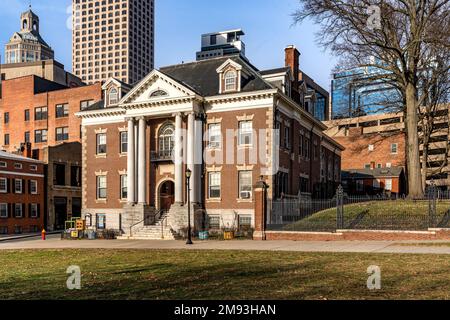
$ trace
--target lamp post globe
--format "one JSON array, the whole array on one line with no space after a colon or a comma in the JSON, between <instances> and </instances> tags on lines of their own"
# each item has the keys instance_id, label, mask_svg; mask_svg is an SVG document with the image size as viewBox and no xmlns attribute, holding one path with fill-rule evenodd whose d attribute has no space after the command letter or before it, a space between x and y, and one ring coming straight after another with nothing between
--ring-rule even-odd
<instances>
[{"instance_id":1,"label":"lamp post globe","mask_svg":"<svg viewBox=\"0 0 450 320\"><path fill-rule=\"evenodd\" d=\"M191 217L190 207L191 209L190 200L190 180L192 172L190 169L187 169L186 172L187 193L187 197L188 201L187 200L188 210L188 235L186 243L187 245L191 245L193 244L191 234Z\"/></svg>"}]
</instances>

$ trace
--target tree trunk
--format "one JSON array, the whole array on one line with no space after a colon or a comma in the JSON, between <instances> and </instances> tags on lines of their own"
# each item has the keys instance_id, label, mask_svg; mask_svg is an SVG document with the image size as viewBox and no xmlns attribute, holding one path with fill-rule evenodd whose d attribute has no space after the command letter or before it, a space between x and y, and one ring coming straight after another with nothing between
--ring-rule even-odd
<instances>
[{"instance_id":1,"label":"tree trunk","mask_svg":"<svg viewBox=\"0 0 450 320\"><path fill-rule=\"evenodd\" d=\"M413 83L408 83L406 90L406 122L407 144L407 171L409 198L422 198L424 194L423 192L421 168L419 147L418 126L418 117L416 88Z\"/></svg>"}]
</instances>

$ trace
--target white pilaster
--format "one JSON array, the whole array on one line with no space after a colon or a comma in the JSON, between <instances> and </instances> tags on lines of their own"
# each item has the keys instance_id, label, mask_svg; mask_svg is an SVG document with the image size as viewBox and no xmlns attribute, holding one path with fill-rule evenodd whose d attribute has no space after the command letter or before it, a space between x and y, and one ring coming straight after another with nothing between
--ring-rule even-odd
<instances>
[{"instance_id":1,"label":"white pilaster","mask_svg":"<svg viewBox=\"0 0 450 320\"><path fill-rule=\"evenodd\" d=\"M128 136L127 159L127 196L129 204L135 204L135 180L134 182L135 174L135 139L134 122L134 118L129 118L128 121Z\"/></svg>"},{"instance_id":2,"label":"white pilaster","mask_svg":"<svg viewBox=\"0 0 450 320\"><path fill-rule=\"evenodd\" d=\"M183 201L183 153L182 129L182 115L179 113L175 115L175 148L174 152L175 170L175 203L182 203Z\"/></svg>"},{"instance_id":3,"label":"white pilaster","mask_svg":"<svg viewBox=\"0 0 450 320\"><path fill-rule=\"evenodd\" d=\"M195 202L200 202L201 200L202 187L201 184L201 175L203 156L203 150L202 146L203 142L203 138L202 121L200 120L195 120L195 125L194 148L194 167L195 169L193 173L194 180L193 180L195 188L194 189L194 196L196 200Z\"/></svg>"},{"instance_id":4,"label":"white pilaster","mask_svg":"<svg viewBox=\"0 0 450 320\"><path fill-rule=\"evenodd\" d=\"M194 159L195 137L195 114L191 112L188 116L188 127L187 150L187 167L191 170L192 174L190 180L190 199L192 203L198 202L195 196L196 192L195 191L195 170Z\"/></svg>"},{"instance_id":5,"label":"white pilaster","mask_svg":"<svg viewBox=\"0 0 450 320\"><path fill-rule=\"evenodd\" d=\"M146 122L143 116L139 120L139 146L138 159L139 157L138 164L138 204L147 204L146 197L147 192L146 187L146 146Z\"/></svg>"}]
</instances>

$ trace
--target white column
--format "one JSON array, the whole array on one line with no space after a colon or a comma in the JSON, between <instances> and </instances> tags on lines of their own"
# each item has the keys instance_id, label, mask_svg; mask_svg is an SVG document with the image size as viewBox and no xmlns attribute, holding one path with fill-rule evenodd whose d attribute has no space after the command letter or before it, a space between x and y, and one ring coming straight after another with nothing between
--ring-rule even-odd
<instances>
[{"instance_id":1,"label":"white column","mask_svg":"<svg viewBox=\"0 0 450 320\"><path fill-rule=\"evenodd\" d=\"M203 155L203 150L202 146L203 142L203 138L202 121L200 120L195 120L195 124L194 147L194 173L193 171L194 183L195 189L194 190L195 198L197 203L201 202L202 185L201 184L201 174Z\"/></svg>"},{"instance_id":2,"label":"white column","mask_svg":"<svg viewBox=\"0 0 450 320\"><path fill-rule=\"evenodd\" d=\"M139 136L138 169L138 204L147 204L146 197L147 192L146 187L146 129L146 122L143 116L139 120Z\"/></svg>"},{"instance_id":3,"label":"white column","mask_svg":"<svg viewBox=\"0 0 450 320\"><path fill-rule=\"evenodd\" d=\"M187 166L192 172L190 180L190 199L192 203L196 203L195 190L195 173L194 156L195 134L195 114L191 112L188 116L188 127L187 150Z\"/></svg>"},{"instance_id":4,"label":"white column","mask_svg":"<svg viewBox=\"0 0 450 320\"><path fill-rule=\"evenodd\" d=\"M135 162L135 167L134 176L133 180L135 184L134 186L135 190L134 195L134 203L138 203L138 178L139 172L138 168L139 154L138 156L139 150L139 133L138 129L139 127L137 119L135 119L134 126L134 148L135 154L134 158Z\"/></svg>"},{"instance_id":5,"label":"white column","mask_svg":"<svg viewBox=\"0 0 450 320\"><path fill-rule=\"evenodd\" d=\"M182 117L180 113L175 115L175 148L174 152L175 170L175 203L182 203L183 201L183 153L182 129Z\"/></svg>"},{"instance_id":6,"label":"white column","mask_svg":"<svg viewBox=\"0 0 450 320\"><path fill-rule=\"evenodd\" d=\"M134 182L135 176L135 139L134 122L134 118L129 118L128 121L128 135L127 158L127 195L129 204L135 204L135 180Z\"/></svg>"}]
</instances>

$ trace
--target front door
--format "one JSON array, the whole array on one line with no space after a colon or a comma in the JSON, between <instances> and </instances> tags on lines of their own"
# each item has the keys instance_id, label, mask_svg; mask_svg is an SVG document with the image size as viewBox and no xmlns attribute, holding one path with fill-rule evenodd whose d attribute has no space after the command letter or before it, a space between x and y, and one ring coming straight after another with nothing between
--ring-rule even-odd
<instances>
[{"instance_id":1,"label":"front door","mask_svg":"<svg viewBox=\"0 0 450 320\"><path fill-rule=\"evenodd\" d=\"M61 197L55 197L54 199L54 203L55 223L55 230L63 230L65 227L65 223L67 220L67 198Z\"/></svg>"},{"instance_id":2,"label":"front door","mask_svg":"<svg viewBox=\"0 0 450 320\"><path fill-rule=\"evenodd\" d=\"M174 197L174 183L171 181L165 181L167 182L163 183L160 189L160 209L162 210L169 211L171 206L174 202L175 198Z\"/></svg>"}]
</instances>

